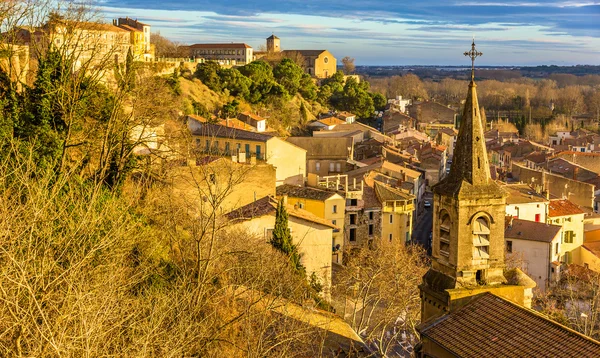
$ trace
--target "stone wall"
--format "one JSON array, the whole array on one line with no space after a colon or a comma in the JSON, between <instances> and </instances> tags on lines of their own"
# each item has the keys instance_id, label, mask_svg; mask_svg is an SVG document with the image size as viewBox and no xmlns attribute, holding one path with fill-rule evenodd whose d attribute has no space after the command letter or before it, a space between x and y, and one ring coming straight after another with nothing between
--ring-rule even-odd
<instances>
[{"instance_id":1,"label":"stone wall","mask_svg":"<svg viewBox=\"0 0 600 358\"><path fill-rule=\"evenodd\" d=\"M549 190L550 195L559 198L567 198L574 203L580 206L593 209L594 192L595 186L592 184L585 183L565 178L559 175L537 170L527 168L521 165L512 163L512 174L514 178L528 184L541 185Z\"/></svg>"}]
</instances>

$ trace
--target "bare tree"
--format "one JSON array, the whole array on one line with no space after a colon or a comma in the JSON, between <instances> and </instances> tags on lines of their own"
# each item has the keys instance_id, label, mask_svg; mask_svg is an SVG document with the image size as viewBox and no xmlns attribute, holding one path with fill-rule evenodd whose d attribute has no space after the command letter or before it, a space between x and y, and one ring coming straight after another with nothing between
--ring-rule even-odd
<instances>
[{"instance_id":1,"label":"bare tree","mask_svg":"<svg viewBox=\"0 0 600 358\"><path fill-rule=\"evenodd\" d=\"M347 56L342 59L343 66L343 70L346 75L350 75L354 73L355 69L355 59L348 56Z\"/></svg>"},{"instance_id":2,"label":"bare tree","mask_svg":"<svg viewBox=\"0 0 600 358\"><path fill-rule=\"evenodd\" d=\"M379 244L372 248L365 247L349 256L349 261L337 278L333 292L337 300L343 303L343 315L355 330L383 356L410 351L410 347L418 341L416 328L420 318L420 301L418 287L427 268L424 258L424 253L417 247L406 247L401 241L387 244Z\"/></svg>"}]
</instances>

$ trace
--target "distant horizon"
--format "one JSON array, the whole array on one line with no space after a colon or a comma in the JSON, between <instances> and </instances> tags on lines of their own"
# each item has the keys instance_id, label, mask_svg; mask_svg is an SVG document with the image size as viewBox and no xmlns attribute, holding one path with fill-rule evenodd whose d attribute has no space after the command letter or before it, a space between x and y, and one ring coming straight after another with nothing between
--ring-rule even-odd
<instances>
[{"instance_id":1,"label":"distant horizon","mask_svg":"<svg viewBox=\"0 0 600 358\"><path fill-rule=\"evenodd\" d=\"M265 39L272 34L280 37L282 49L326 49L339 59L348 56L355 58L357 65L392 65L445 63L450 66L470 64L462 53L469 50L473 36L479 49L484 55L478 62L478 66L497 66L576 65L580 63L600 65L600 1L581 2L562 0L523 2L519 0L486 1L478 0L464 2L432 0L390 3L386 1L331 0L325 3L308 0L300 2L296 0L231 0L225 3L206 0L191 2L180 0L95 0L105 19L129 16L152 25L152 30L171 40L184 43L243 42L255 48L265 45Z\"/></svg>"}]
</instances>

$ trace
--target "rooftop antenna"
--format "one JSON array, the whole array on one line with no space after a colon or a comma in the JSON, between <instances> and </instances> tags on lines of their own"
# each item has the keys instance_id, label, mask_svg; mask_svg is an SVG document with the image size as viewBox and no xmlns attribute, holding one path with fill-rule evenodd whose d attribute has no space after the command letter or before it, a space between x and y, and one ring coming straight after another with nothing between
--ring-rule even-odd
<instances>
[{"instance_id":1,"label":"rooftop antenna","mask_svg":"<svg viewBox=\"0 0 600 358\"><path fill-rule=\"evenodd\" d=\"M476 58L482 56L483 54L484 53L480 52L477 51L475 46L474 37L473 38L472 46L470 51L464 52L464 55L470 57L472 61L472 68L471 77L472 83L474 80L474 63Z\"/></svg>"}]
</instances>

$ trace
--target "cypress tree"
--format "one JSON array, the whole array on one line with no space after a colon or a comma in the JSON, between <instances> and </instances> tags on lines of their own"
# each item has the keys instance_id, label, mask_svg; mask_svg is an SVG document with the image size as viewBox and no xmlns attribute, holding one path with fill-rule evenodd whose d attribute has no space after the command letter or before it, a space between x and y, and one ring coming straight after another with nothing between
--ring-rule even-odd
<instances>
[{"instance_id":1,"label":"cypress tree","mask_svg":"<svg viewBox=\"0 0 600 358\"><path fill-rule=\"evenodd\" d=\"M277 208L275 225L270 243L274 248L283 253L290 259L290 263L296 272L304 274L304 268L300 262L301 255L298 251L297 246L293 244L291 234L288 225L288 214L284 204L283 199L281 199L278 204Z\"/></svg>"}]
</instances>

